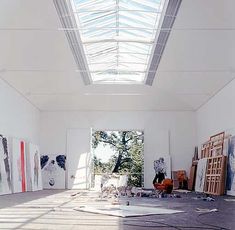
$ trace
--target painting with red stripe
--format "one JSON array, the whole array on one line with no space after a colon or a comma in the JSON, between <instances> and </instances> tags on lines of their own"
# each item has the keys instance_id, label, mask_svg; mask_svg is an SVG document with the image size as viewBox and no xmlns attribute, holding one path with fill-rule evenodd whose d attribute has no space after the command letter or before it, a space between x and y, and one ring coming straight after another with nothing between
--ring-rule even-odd
<instances>
[{"instance_id":1,"label":"painting with red stripe","mask_svg":"<svg viewBox=\"0 0 235 230\"><path fill-rule=\"evenodd\" d=\"M21 174L22 182L21 180L22 186L22 192L25 192L26 190L26 182L25 167L25 144L22 140L20 143L21 153Z\"/></svg>"},{"instance_id":2,"label":"painting with red stripe","mask_svg":"<svg viewBox=\"0 0 235 230\"><path fill-rule=\"evenodd\" d=\"M27 187L26 178L26 166L25 147L25 142L21 140L16 138L12 138L12 177L13 193L24 192L26 191L26 185Z\"/></svg>"}]
</instances>

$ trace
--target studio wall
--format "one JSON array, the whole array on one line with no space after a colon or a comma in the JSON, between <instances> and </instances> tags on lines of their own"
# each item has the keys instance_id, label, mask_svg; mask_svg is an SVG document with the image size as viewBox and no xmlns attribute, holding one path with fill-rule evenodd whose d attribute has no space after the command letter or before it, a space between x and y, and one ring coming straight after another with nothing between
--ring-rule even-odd
<instances>
[{"instance_id":1,"label":"studio wall","mask_svg":"<svg viewBox=\"0 0 235 230\"><path fill-rule=\"evenodd\" d=\"M172 170L185 169L188 171L190 167L195 145L197 143L196 136L196 118L194 112L180 112L176 111L156 112L146 112L142 111L130 112L115 112L101 111L93 112L89 111L73 112L41 112L40 135L40 139L41 153L66 153L67 146L66 139L68 129L86 129L92 128L96 130L144 130L145 137L144 146L145 187L152 187L152 182L154 175L153 161L161 154L168 154L170 151L172 163ZM68 158L68 168L70 163L69 156Z\"/></svg>"},{"instance_id":2,"label":"studio wall","mask_svg":"<svg viewBox=\"0 0 235 230\"><path fill-rule=\"evenodd\" d=\"M27 141L38 144L39 140L39 129L40 111L31 104L17 92L7 84L0 78L0 106L1 104L0 111L0 134L4 134L4 135L13 137L22 138Z\"/></svg>"},{"instance_id":3,"label":"studio wall","mask_svg":"<svg viewBox=\"0 0 235 230\"><path fill-rule=\"evenodd\" d=\"M212 98L196 112L197 119L198 141L199 146L207 140L209 136L220 132L225 131L234 135L235 133L235 121L234 123L235 113L234 99L235 97L235 80L233 80Z\"/></svg>"}]
</instances>

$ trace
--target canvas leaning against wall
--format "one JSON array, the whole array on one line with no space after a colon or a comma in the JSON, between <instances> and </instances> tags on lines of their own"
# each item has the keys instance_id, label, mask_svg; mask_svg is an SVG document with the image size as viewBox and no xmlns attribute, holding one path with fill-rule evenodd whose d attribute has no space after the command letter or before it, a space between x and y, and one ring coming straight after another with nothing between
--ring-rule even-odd
<instances>
[{"instance_id":1,"label":"canvas leaning against wall","mask_svg":"<svg viewBox=\"0 0 235 230\"><path fill-rule=\"evenodd\" d=\"M8 139L2 135L0 135L0 195L13 193L12 192L12 188L11 175L10 159L9 154Z\"/></svg>"},{"instance_id":2,"label":"canvas leaning against wall","mask_svg":"<svg viewBox=\"0 0 235 230\"><path fill-rule=\"evenodd\" d=\"M42 179L41 172L40 157L39 148L38 146L31 143L29 143L28 146L28 150L26 155L27 157L27 190L30 191L35 191L42 190Z\"/></svg>"},{"instance_id":3,"label":"canvas leaning against wall","mask_svg":"<svg viewBox=\"0 0 235 230\"><path fill-rule=\"evenodd\" d=\"M153 165L155 173L156 174L160 174L158 173L164 174L164 177L167 178L171 178L171 159L170 155L163 155L159 157L157 157L156 161L155 159Z\"/></svg>"},{"instance_id":4,"label":"canvas leaning against wall","mask_svg":"<svg viewBox=\"0 0 235 230\"><path fill-rule=\"evenodd\" d=\"M207 158L203 158L199 160L197 168L196 180L195 187L195 191L198 192L203 192L204 190L205 180L207 165Z\"/></svg>"},{"instance_id":5,"label":"canvas leaning against wall","mask_svg":"<svg viewBox=\"0 0 235 230\"><path fill-rule=\"evenodd\" d=\"M27 187L26 176L26 163L25 146L25 142L21 140L14 138L12 140L12 152L11 156L12 160L12 178L13 192L16 193L21 192L25 192Z\"/></svg>"},{"instance_id":6,"label":"canvas leaning against wall","mask_svg":"<svg viewBox=\"0 0 235 230\"><path fill-rule=\"evenodd\" d=\"M42 174L43 188L46 189L65 189L65 182L66 162L66 156L64 155L46 154L48 155L42 155L41 158L41 166Z\"/></svg>"},{"instance_id":7,"label":"canvas leaning against wall","mask_svg":"<svg viewBox=\"0 0 235 230\"><path fill-rule=\"evenodd\" d=\"M227 194L230 195L235 195L235 136L232 136L229 143L228 157L227 170L227 177L226 186Z\"/></svg>"}]
</instances>

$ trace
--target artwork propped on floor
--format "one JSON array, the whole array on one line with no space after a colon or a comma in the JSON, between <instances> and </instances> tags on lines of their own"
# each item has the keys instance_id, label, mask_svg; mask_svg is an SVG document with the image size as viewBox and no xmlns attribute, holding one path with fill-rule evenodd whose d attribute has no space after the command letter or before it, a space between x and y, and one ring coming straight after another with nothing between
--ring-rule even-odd
<instances>
[{"instance_id":1,"label":"artwork propped on floor","mask_svg":"<svg viewBox=\"0 0 235 230\"><path fill-rule=\"evenodd\" d=\"M207 162L207 158L202 158L204 159L200 159L198 163L196 178L195 191L198 192L203 192L204 190L205 178L206 174Z\"/></svg>"},{"instance_id":2,"label":"artwork propped on floor","mask_svg":"<svg viewBox=\"0 0 235 230\"><path fill-rule=\"evenodd\" d=\"M235 196L235 136L232 136L230 140L229 148L228 152L228 156L227 173L227 179L226 184L227 194Z\"/></svg>"},{"instance_id":3,"label":"artwork propped on floor","mask_svg":"<svg viewBox=\"0 0 235 230\"><path fill-rule=\"evenodd\" d=\"M27 157L27 190L30 191L35 191L42 190L42 182L41 171L40 162L39 147L36 145L30 143L28 146Z\"/></svg>"},{"instance_id":4,"label":"artwork propped on floor","mask_svg":"<svg viewBox=\"0 0 235 230\"><path fill-rule=\"evenodd\" d=\"M171 159L170 155L163 155L159 157L158 156L157 160L154 161L154 166L155 174L159 174L160 173L164 174L165 178L171 178Z\"/></svg>"},{"instance_id":5,"label":"artwork propped on floor","mask_svg":"<svg viewBox=\"0 0 235 230\"><path fill-rule=\"evenodd\" d=\"M180 213L184 211L170 209L155 207L151 207L135 206L115 205L107 205L105 206L83 206L76 208L75 209L75 210L80 211L98 214L111 215L111 216L124 217L147 216L146 215L168 214L171 214Z\"/></svg>"},{"instance_id":6,"label":"artwork propped on floor","mask_svg":"<svg viewBox=\"0 0 235 230\"><path fill-rule=\"evenodd\" d=\"M61 155L49 154L47 155L42 155L41 158L41 166L42 174L43 188L46 189L65 189L65 181L66 161L66 157L65 155Z\"/></svg>"},{"instance_id":7,"label":"artwork propped on floor","mask_svg":"<svg viewBox=\"0 0 235 230\"><path fill-rule=\"evenodd\" d=\"M26 192L27 183L26 182L26 166L25 147L25 142L21 140L14 138L12 140L12 178L13 192L15 193L22 192Z\"/></svg>"},{"instance_id":8,"label":"artwork propped on floor","mask_svg":"<svg viewBox=\"0 0 235 230\"><path fill-rule=\"evenodd\" d=\"M12 192L11 175L10 161L9 154L8 142L7 138L1 135L0 136L0 195L13 193Z\"/></svg>"}]
</instances>

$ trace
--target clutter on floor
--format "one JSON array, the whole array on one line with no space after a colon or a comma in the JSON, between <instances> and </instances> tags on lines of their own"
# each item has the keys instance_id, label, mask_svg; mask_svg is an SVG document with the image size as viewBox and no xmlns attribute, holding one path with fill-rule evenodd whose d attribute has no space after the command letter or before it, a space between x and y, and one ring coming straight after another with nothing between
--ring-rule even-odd
<instances>
[{"instance_id":1,"label":"clutter on floor","mask_svg":"<svg viewBox=\"0 0 235 230\"><path fill-rule=\"evenodd\" d=\"M202 199L195 200L191 198L198 196L194 191L188 194L182 193L169 194L164 198L134 196L130 197L125 196L117 199L119 204L112 204L113 199L99 199L100 193L95 191L69 190L44 190L37 192L30 192L26 194L20 193L12 195L8 195L0 197L0 228L9 230L22 229L49 229L53 230L82 229L91 229L102 230L107 229L111 230L124 229L141 229L145 230L152 229L202 229L200 230L217 229L232 230L235 225L234 214L235 202L225 202L224 199L231 199L231 197L224 196L224 197L217 196L215 202L207 202ZM146 215L130 216L122 218L118 216L105 215L73 209L80 206L89 207L111 207L114 212L120 212L120 206L124 206L126 211L133 209L130 214L136 213L135 206L139 210L143 208L146 213L151 213L153 209L160 213L160 215ZM169 214L164 214L162 209L167 209L168 213L172 210L182 211L175 213ZM181 198L175 198L178 194ZM209 227L212 223L215 227ZM70 196L77 193L79 193L75 196Z\"/></svg>"}]
</instances>

